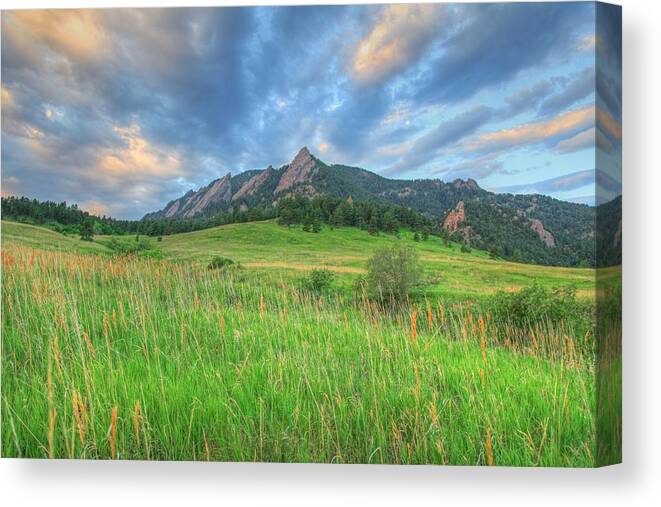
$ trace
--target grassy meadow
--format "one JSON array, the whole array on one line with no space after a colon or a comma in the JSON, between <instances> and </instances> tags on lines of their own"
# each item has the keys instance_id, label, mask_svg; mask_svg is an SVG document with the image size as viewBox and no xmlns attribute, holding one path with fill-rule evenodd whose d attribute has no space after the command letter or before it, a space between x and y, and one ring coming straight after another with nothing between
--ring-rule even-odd
<instances>
[{"instance_id":1,"label":"grassy meadow","mask_svg":"<svg viewBox=\"0 0 661 507\"><path fill-rule=\"evenodd\" d=\"M160 259L113 255L100 236L90 243L33 226L2 222L2 455L8 457L316 462L594 467L596 461L594 337L565 321L547 320L523 327L491 313L486 303L496 290L515 291L535 282L547 288L573 285L584 304L594 303L594 270L531 266L490 259L484 252L461 253L457 245L446 246L436 238L417 243L404 231L401 240L345 227L313 234L277 226L274 222L247 223L164 237L159 243L152 239ZM377 248L399 241L411 245L419 253L427 284L410 299L395 306L382 307L354 289L355 279L365 272L366 261ZM316 294L303 289L299 281L310 269L323 267L337 274L331 291ZM209 270L205 267L215 254L241 262L241 269Z\"/></svg>"}]
</instances>

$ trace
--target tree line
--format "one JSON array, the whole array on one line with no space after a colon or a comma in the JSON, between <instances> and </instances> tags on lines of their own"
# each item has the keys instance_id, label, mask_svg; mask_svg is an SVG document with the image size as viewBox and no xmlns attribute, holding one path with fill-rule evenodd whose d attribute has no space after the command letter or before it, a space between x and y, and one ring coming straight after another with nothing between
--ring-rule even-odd
<instances>
[{"instance_id":1,"label":"tree line","mask_svg":"<svg viewBox=\"0 0 661 507\"><path fill-rule=\"evenodd\" d=\"M94 235L114 235L137 234L152 236L159 236L194 231L232 223L266 220L275 218L276 210L261 209L257 208L246 210L233 209L218 213L212 216L188 219L164 219L120 220L105 216L96 216L79 208L77 204L69 204L65 201L59 203L21 197L8 196L1 199L2 218L37 225L41 225L61 233L84 236L84 239L90 239Z\"/></svg>"},{"instance_id":2,"label":"tree line","mask_svg":"<svg viewBox=\"0 0 661 507\"><path fill-rule=\"evenodd\" d=\"M328 196L322 196L309 199L299 195L279 200L277 206L278 223L284 226L301 225L304 231L313 232L320 232L322 223L334 227L346 226L360 228L374 235L380 232L398 235L400 228L408 228L414 231L415 239L425 239L431 234L440 235L442 230L439 222L410 209L396 206L381 202L362 202Z\"/></svg>"}]
</instances>

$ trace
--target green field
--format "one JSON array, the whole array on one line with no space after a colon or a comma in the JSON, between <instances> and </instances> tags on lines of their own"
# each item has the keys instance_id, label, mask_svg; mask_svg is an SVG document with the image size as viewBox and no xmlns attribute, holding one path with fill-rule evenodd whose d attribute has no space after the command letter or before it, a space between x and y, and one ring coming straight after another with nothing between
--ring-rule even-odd
<instances>
[{"instance_id":1,"label":"green field","mask_svg":"<svg viewBox=\"0 0 661 507\"><path fill-rule=\"evenodd\" d=\"M323 268L336 272L340 281L350 285L357 275L365 272L367 259L379 248L400 241L418 250L426 274L431 281L425 289L431 294L445 295L462 298L480 296L499 290L515 290L536 282L547 287L574 286L581 297L594 298L595 271L591 269L550 267L493 260L483 251L473 250L469 253L462 253L458 244L444 245L440 239L433 237L423 242L414 242L412 233L403 230L400 239L387 235L372 236L356 228L325 228L318 234L304 233L298 228L287 228L279 226L273 221L229 225L188 233L164 236L161 243L150 237L153 246L161 250L165 259L206 266L213 256L220 255L234 259L252 271L268 274L272 277L290 279L302 276L311 269ZM85 253L90 252L112 254L111 250L102 245L110 238L99 236L93 243L81 241L76 237L67 237L44 228L9 222L2 222L2 235L5 242L52 250ZM118 236L123 241L132 241L134 237Z\"/></svg>"},{"instance_id":2,"label":"green field","mask_svg":"<svg viewBox=\"0 0 661 507\"><path fill-rule=\"evenodd\" d=\"M483 252L460 253L458 245L445 246L436 238L414 243L411 235L373 237L358 229L342 228L314 234L281 227L272 222L238 224L152 240L163 260L114 255L99 236L91 244L37 227L2 222L2 333L2 456L364 463L429 463L564 466L595 465L595 387L591 337L574 331L571 323L548 321L522 329L493 317L479 305L497 290L514 291L535 282L546 287L575 286L586 303L593 299L595 270L532 266L492 260ZM367 260L377 248L401 240L419 252L428 284L409 301L386 310L353 290L354 282L365 270ZM300 278L319 266L338 274L330 292L315 295L301 289ZM207 271L206 265L215 254L238 260L244 269Z\"/></svg>"}]
</instances>

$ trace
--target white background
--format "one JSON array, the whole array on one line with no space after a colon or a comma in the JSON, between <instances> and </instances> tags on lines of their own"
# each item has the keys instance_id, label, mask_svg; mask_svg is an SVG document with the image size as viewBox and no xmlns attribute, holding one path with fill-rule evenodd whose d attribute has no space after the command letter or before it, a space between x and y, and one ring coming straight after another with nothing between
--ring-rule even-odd
<instances>
[{"instance_id":1,"label":"white background","mask_svg":"<svg viewBox=\"0 0 661 507\"><path fill-rule=\"evenodd\" d=\"M595 470L485 468L270 464L94 462L19 460L0 460L0 504L7 505L189 505L216 504L335 505L339 504L418 505L428 504L504 506L629 505L661 505L661 423L660 419L661 315L658 292L661 257L661 177L660 75L661 1L623 0L624 14L624 323L624 465ZM0 0L1 8L184 5L181 1L12 1ZM231 0L225 4L278 4L274 2ZM212 5L222 3L196 0L195 5Z\"/></svg>"}]
</instances>

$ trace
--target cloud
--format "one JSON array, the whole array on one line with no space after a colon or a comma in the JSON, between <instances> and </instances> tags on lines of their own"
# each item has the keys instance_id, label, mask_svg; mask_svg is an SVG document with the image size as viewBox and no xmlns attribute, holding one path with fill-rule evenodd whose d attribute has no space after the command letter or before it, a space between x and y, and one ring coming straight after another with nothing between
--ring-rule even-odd
<instances>
[{"instance_id":1,"label":"cloud","mask_svg":"<svg viewBox=\"0 0 661 507\"><path fill-rule=\"evenodd\" d=\"M474 132L493 117L493 109L483 106L477 106L446 121L413 142L408 153L397 162L382 172L384 174L393 174L409 172L419 168L437 156L440 150L456 142Z\"/></svg>"},{"instance_id":2,"label":"cloud","mask_svg":"<svg viewBox=\"0 0 661 507\"><path fill-rule=\"evenodd\" d=\"M382 83L415 61L432 39L438 32L438 21L440 17L440 6L432 4L398 4L384 6L378 19L367 36L359 41L351 62L351 73L353 77L359 84L364 86Z\"/></svg>"},{"instance_id":3,"label":"cloud","mask_svg":"<svg viewBox=\"0 0 661 507\"><path fill-rule=\"evenodd\" d=\"M435 171L434 174L442 175L443 179L447 181L459 178L485 178L494 174L504 172L504 165L502 161L497 158L502 153L494 153L472 159L466 160L454 165Z\"/></svg>"},{"instance_id":4,"label":"cloud","mask_svg":"<svg viewBox=\"0 0 661 507\"><path fill-rule=\"evenodd\" d=\"M595 170L583 170L552 178L530 183L505 186L492 189L495 191L501 193L529 194L533 193L546 194L550 194L558 192L566 192L590 185L595 183Z\"/></svg>"},{"instance_id":5,"label":"cloud","mask_svg":"<svg viewBox=\"0 0 661 507\"><path fill-rule=\"evenodd\" d=\"M616 149L614 143L603 133L601 129L596 129L596 147L600 149L609 155L615 153Z\"/></svg>"},{"instance_id":6,"label":"cloud","mask_svg":"<svg viewBox=\"0 0 661 507\"><path fill-rule=\"evenodd\" d=\"M551 80L547 79L538 82L530 87L520 89L513 94L506 97L504 102L508 105L502 111L501 115L506 118L511 118L523 112L536 108L544 98L548 96L552 91L554 86Z\"/></svg>"},{"instance_id":7,"label":"cloud","mask_svg":"<svg viewBox=\"0 0 661 507\"><path fill-rule=\"evenodd\" d=\"M570 136L594 124L594 107L587 107L561 114L551 119L523 124L518 126L481 134L462 143L464 149L469 152L486 152L523 147L551 141L555 139Z\"/></svg>"},{"instance_id":8,"label":"cloud","mask_svg":"<svg viewBox=\"0 0 661 507\"><path fill-rule=\"evenodd\" d=\"M363 5L291 7L6 11L2 17L2 186L36 198L102 204L118 216L135 218L162 206L166 201L222 175L286 163L302 145L318 146L325 159L396 173L445 166L457 172L507 172L495 156L487 160L480 151L466 151L465 139L477 139L491 122L498 122L493 129L507 130L515 113L534 110L569 83L575 64L559 66L562 75L509 95L501 109L494 106L523 72L547 71L549 63L575 57L577 36L593 25L592 7L584 4L558 5L503 4L488 5ZM620 114L610 108L608 95L617 92L617 80L610 74L596 77L604 83L597 103L614 118L601 121L596 134L598 144L615 146ZM550 139L555 144L587 127ZM483 89L493 101L472 98Z\"/></svg>"},{"instance_id":9,"label":"cloud","mask_svg":"<svg viewBox=\"0 0 661 507\"><path fill-rule=\"evenodd\" d=\"M593 127L578 133L572 137L562 140L556 144L555 149L558 152L564 154L590 148L594 149L595 143L596 129Z\"/></svg>"},{"instance_id":10,"label":"cloud","mask_svg":"<svg viewBox=\"0 0 661 507\"><path fill-rule=\"evenodd\" d=\"M8 31L7 38L25 37L56 54L61 52L73 58L84 59L96 57L106 42L104 33L99 18L102 11L90 10L82 10L59 9L55 10L34 10L14 11L9 14L9 21L3 25L3 29Z\"/></svg>"},{"instance_id":11,"label":"cloud","mask_svg":"<svg viewBox=\"0 0 661 507\"><path fill-rule=\"evenodd\" d=\"M548 114L554 114L571 106L577 102L587 97L595 91L595 71L592 65L575 74L562 90L543 101L540 107L540 113L545 115Z\"/></svg>"},{"instance_id":12,"label":"cloud","mask_svg":"<svg viewBox=\"0 0 661 507\"><path fill-rule=\"evenodd\" d=\"M597 168L596 173L597 195L604 194L612 195L613 196L621 194L622 190L622 184L620 180L614 178L608 174L603 170Z\"/></svg>"},{"instance_id":13,"label":"cloud","mask_svg":"<svg viewBox=\"0 0 661 507\"><path fill-rule=\"evenodd\" d=\"M154 146L141 135L141 131L139 125L132 125L128 127L115 127L114 131L124 144L121 148L102 150L99 156L98 175L105 176L125 177L128 173L141 174L156 177L170 177L182 174L179 155L161 147Z\"/></svg>"},{"instance_id":14,"label":"cloud","mask_svg":"<svg viewBox=\"0 0 661 507\"><path fill-rule=\"evenodd\" d=\"M550 3L497 3L487 4L462 5L455 10L455 16L461 20L455 22L456 29L449 31L441 52L420 77L416 87L415 97L425 101L457 101L468 98L484 88L504 83L521 71L541 64L554 54L566 54L575 33L583 32L585 26L593 26L594 20L593 13L594 7L586 4Z\"/></svg>"},{"instance_id":15,"label":"cloud","mask_svg":"<svg viewBox=\"0 0 661 507\"><path fill-rule=\"evenodd\" d=\"M619 121L616 120L607 110L598 107L596 110L596 119L597 127L609 135L615 142L620 142L622 137L622 127Z\"/></svg>"},{"instance_id":16,"label":"cloud","mask_svg":"<svg viewBox=\"0 0 661 507\"><path fill-rule=\"evenodd\" d=\"M587 34L581 37L577 45L577 50L587 52L592 51L596 48L597 42L597 38L595 34L591 33L592 34Z\"/></svg>"}]
</instances>

